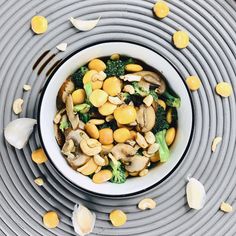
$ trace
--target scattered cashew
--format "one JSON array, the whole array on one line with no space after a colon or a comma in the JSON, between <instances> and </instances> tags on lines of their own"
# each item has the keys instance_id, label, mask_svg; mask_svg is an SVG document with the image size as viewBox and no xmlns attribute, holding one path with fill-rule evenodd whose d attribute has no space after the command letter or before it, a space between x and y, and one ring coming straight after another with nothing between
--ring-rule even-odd
<instances>
[{"instance_id":1,"label":"scattered cashew","mask_svg":"<svg viewBox=\"0 0 236 236\"><path fill-rule=\"evenodd\" d=\"M153 209L156 207L156 203L153 199L149 198L144 198L146 199L141 200L138 205L138 207L140 210Z\"/></svg>"},{"instance_id":2,"label":"scattered cashew","mask_svg":"<svg viewBox=\"0 0 236 236\"><path fill-rule=\"evenodd\" d=\"M99 154L95 154L97 155L94 155L94 160L96 164L100 166L104 166L105 164L105 159L103 159Z\"/></svg>"},{"instance_id":3,"label":"scattered cashew","mask_svg":"<svg viewBox=\"0 0 236 236\"><path fill-rule=\"evenodd\" d=\"M212 152L213 152L217 151L216 150L217 145L222 141L222 137L215 137L212 143L212 148L211 146Z\"/></svg>"},{"instance_id":4,"label":"scattered cashew","mask_svg":"<svg viewBox=\"0 0 236 236\"><path fill-rule=\"evenodd\" d=\"M107 76L106 75L103 71L99 71L101 72L96 73L92 76L91 81L96 82L94 81L100 80L101 81L105 80Z\"/></svg>"},{"instance_id":5,"label":"scattered cashew","mask_svg":"<svg viewBox=\"0 0 236 236\"><path fill-rule=\"evenodd\" d=\"M13 110L15 114L20 114L22 111L22 106L24 102L24 100L20 98L16 99L13 103Z\"/></svg>"},{"instance_id":6,"label":"scattered cashew","mask_svg":"<svg viewBox=\"0 0 236 236\"><path fill-rule=\"evenodd\" d=\"M145 133L144 136L148 144L152 144L155 143L156 139L155 140L155 135L150 131L149 131Z\"/></svg>"},{"instance_id":7,"label":"scattered cashew","mask_svg":"<svg viewBox=\"0 0 236 236\"><path fill-rule=\"evenodd\" d=\"M132 74L127 74L123 76L119 76L121 77L119 78L125 81L133 82L136 81L140 81L142 77L138 75Z\"/></svg>"},{"instance_id":8,"label":"scattered cashew","mask_svg":"<svg viewBox=\"0 0 236 236\"><path fill-rule=\"evenodd\" d=\"M136 141L139 146L145 149L146 147L147 149L148 145L144 137L138 132L137 131Z\"/></svg>"},{"instance_id":9,"label":"scattered cashew","mask_svg":"<svg viewBox=\"0 0 236 236\"><path fill-rule=\"evenodd\" d=\"M24 85L23 86L24 91L28 91L31 90L31 86L26 84Z\"/></svg>"},{"instance_id":10,"label":"scattered cashew","mask_svg":"<svg viewBox=\"0 0 236 236\"><path fill-rule=\"evenodd\" d=\"M233 207L229 204L224 202L222 202L220 206L220 210L224 212L228 213L233 211Z\"/></svg>"},{"instance_id":11,"label":"scattered cashew","mask_svg":"<svg viewBox=\"0 0 236 236\"><path fill-rule=\"evenodd\" d=\"M92 119L87 122L95 125L100 125L105 123L105 120L101 119Z\"/></svg>"},{"instance_id":12,"label":"scattered cashew","mask_svg":"<svg viewBox=\"0 0 236 236\"><path fill-rule=\"evenodd\" d=\"M102 150L101 143L95 139L86 139L88 140L83 139L80 143L80 147L83 153L89 156L93 156L97 154Z\"/></svg>"},{"instance_id":13,"label":"scattered cashew","mask_svg":"<svg viewBox=\"0 0 236 236\"><path fill-rule=\"evenodd\" d=\"M123 102L119 97L115 96L116 97L112 96L109 96L108 99L109 102L115 105L119 105L123 103Z\"/></svg>"}]
</instances>

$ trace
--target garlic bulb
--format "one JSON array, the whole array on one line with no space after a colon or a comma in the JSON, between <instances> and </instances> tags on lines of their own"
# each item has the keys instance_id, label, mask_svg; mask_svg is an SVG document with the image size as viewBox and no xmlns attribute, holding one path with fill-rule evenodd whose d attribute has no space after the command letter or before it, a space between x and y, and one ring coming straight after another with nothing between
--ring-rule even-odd
<instances>
[{"instance_id":1,"label":"garlic bulb","mask_svg":"<svg viewBox=\"0 0 236 236\"><path fill-rule=\"evenodd\" d=\"M187 200L189 207L197 210L202 209L204 205L206 200L206 195L204 187L198 180L194 178L190 178L188 183L186 187Z\"/></svg>"},{"instance_id":2,"label":"garlic bulb","mask_svg":"<svg viewBox=\"0 0 236 236\"><path fill-rule=\"evenodd\" d=\"M5 128L4 133L5 138L8 142L10 144L16 148L18 149L22 149L26 144L33 130L34 125L38 123L37 122L35 119L25 118L20 118L10 122Z\"/></svg>"},{"instance_id":3,"label":"garlic bulb","mask_svg":"<svg viewBox=\"0 0 236 236\"><path fill-rule=\"evenodd\" d=\"M98 19L94 20L84 20L76 19L72 17L69 18L71 19L69 19L75 28L76 28L81 31L88 31L94 28L95 28L98 23L100 19L100 16Z\"/></svg>"},{"instance_id":4,"label":"garlic bulb","mask_svg":"<svg viewBox=\"0 0 236 236\"><path fill-rule=\"evenodd\" d=\"M92 213L89 209L85 207L81 204L77 205L77 203L74 207L74 210L72 214L72 221L74 228L75 232L80 236L83 236L88 234L92 232L94 228L96 217L95 213Z\"/></svg>"}]
</instances>

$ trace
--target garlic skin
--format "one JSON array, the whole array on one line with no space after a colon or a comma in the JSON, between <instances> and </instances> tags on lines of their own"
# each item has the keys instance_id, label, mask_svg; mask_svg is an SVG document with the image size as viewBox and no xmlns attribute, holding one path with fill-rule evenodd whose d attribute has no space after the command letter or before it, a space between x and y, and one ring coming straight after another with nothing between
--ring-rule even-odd
<instances>
[{"instance_id":1,"label":"garlic skin","mask_svg":"<svg viewBox=\"0 0 236 236\"><path fill-rule=\"evenodd\" d=\"M95 28L98 23L100 19L100 16L98 19L94 20L84 20L76 19L72 17L69 18L69 19L75 28L76 28L81 31L88 31L94 28Z\"/></svg>"},{"instance_id":2,"label":"garlic skin","mask_svg":"<svg viewBox=\"0 0 236 236\"><path fill-rule=\"evenodd\" d=\"M4 136L8 143L18 149L22 149L26 144L33 130L34 125L37 124L37 120L29 118L20 118L10 122L5 128L4 131Z\"/></svg>"},{"instance_id":3,"label":"garlic skin","mask_svg":"<svg viewBox=\"0 0 236 236\"><path fill-rule=\"evenodd\" d=\"M88 234L92 232L94 228L96 217L95 213L92 212L87 208L81 204L76 205L74 206L74 210L72 214L72 221L74 228L75 232L80 236L83 236Z\"/></svg>"},{"instance_id":4,"label":"garlic skin","mask_svg":"<svg viewBox=\"0 0 236 236\"><path fill-rule=\"evenodd\" d=\"M194 178L191 178L187 181L189 181L186 187L187 200L189 207L194 209L198 210L202 209L205 203L206 199L206 195L204 186L198 180Z\"/></svg>"}]
</instances>

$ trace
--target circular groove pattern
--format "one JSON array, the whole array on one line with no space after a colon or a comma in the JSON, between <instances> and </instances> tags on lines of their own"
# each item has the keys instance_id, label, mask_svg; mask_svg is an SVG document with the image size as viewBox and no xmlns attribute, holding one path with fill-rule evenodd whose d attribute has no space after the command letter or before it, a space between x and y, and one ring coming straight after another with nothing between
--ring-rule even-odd
<instances>
[{"instance_id":1,"label":"circular groove pattern","mask_svg":"<svg viewBox=\"0 0 236 236\"><path fill-rule=\"evenodd\" d=\"M171 11L168 17L160 21L154 18L151 9L155 1L135 0L97 0L95 6L92 0L81 1L75 0L57 2L56 0L40 1L18 0L0 2L0 28L1 32L0 45L0 65L1 95L0 112L2 116L0 125L1 135L1 159L0 172L1 180L0 235L74 235L70 217L75 202L81 202L96 212L98 220L93 235L191 235L236 235L235 219L236 213L224 214L218 210L221 201L227 201L236 207L236 179L235 144L236 138L235 129L235 92L229 99L223 99L215 94L215 85L221 81L229 82L236 88L236 44L236 2L231 0L168 1ZM32 163L30 156L32 151L40 146L37 130L32 136L27 146L22 150L14 150L3 138L3 129L10 120L18 117L12 113L11 104L18 97L24 97L24 110L19 117L37 117L38 94L46 80L46 71L58 60L64 58L76 50L101 42L110 40L134 42L151 48L171 61L178 69L183 77L193 74L198 75L202 82L200 90L192 93L195 113L195 130L192 145L185 160L173 175L156 188L143 195L117 200L91 195L77 189L60 176L49 163L39 166ZM185 194L186 178L189 174L199 179L205 186L207 193L207 204L201 211L193 211L187 208ZM102 19L97 27L90 32L79 32L71 26L67 19L71 16L92 19L101 15ZM29 29L30 18L37 13L46 16L49 22L48 32L42 36L34 35ZM127 212L129 221L122 228L114 229L108 221L108 213L115 208L120 208ZM61 222L58 228L49 231L42 226L41 217L44 212L55 208L60 216ZM173 32L180 29L190 32L190 44L188 48L180 51L174 48L171 41ZM136 205L144 196L153 197L159 205L153 211L140 212ZM211 154L211 142L215 136L222 136L223 140L216 152ZM48 49L52 50L33 72L32 67L39 56ZM68 51L59 54L54 47L61 42L68 42ZM58 53L45 68L38 77L37 70L53 53ZM33 179L39 176L45 176L46 181L43 187L35 186ZM32 91L22 93L22 87L28 83L32 85Z\"/></svg>"}]
</instances>

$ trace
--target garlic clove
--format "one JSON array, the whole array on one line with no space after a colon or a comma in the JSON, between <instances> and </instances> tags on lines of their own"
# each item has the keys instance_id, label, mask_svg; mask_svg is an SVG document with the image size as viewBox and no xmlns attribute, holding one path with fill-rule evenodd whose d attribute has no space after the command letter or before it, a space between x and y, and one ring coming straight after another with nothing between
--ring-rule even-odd
<instances>
[{"instance_id":1,"label":"garlic clove","mask_svg":"<svg viewBox=\"0 0 236 236\"><path fill-rule=\"evenodd\" d=\"M69 19L75 28L76 28L81 31L88 31L94 28L95 28L98 23L100 19L100 16L98 19L94 20L84 20L76 19L72 17L69 18Z\"/></svg>"},{"instance_id":2,"label":"garlic clove","mask_svg":"<svg viewBox=\"0 0 236 236\"><path fill-rule=\"evenodd\" d=\"M202 209L205 203L206 199L206 195L204 187L198 180L194 178L190 178L188 183L186 187L187 200L189 207L197 210Z\"/></svg>"},{"instance_id":3,"label":"garlic clove","mask_svg":"<svg viewBox=\"0 0 236 236\"><path fill-rule=\"evenodd\" d=\"M66 43L62 43L56 46L56 47L58 50L63 52L66 51L67 47L68 44Z\"/></svg>"},{"instance_id":4,"label":"garlic clove","mask_svg":"<svg viewBox=\"0 0 236 236\"><path fill-rule=\"evenodd\" d=\"M87 208L81 204L77 205L77 203L74 207L74 210L72 214L72 221L74 228L75 232L80 236L83 236L88 234L92 232L94 228L96 217L95 213L92 212Z\"/></svg>"},{"instance_id":5,"label":"garlic clove","mask_svg":"<svg viewBox=\"0 0 236 236\"><path fill-rule=\"evenodd\" d=\"M18 149L22 149L26 144L33 130L34 125L38 123L37 122L35 119L25 118L20 118L10 122L5 128L4 132L4 136L8 143Z\"/></svg>"}]
</instances>

